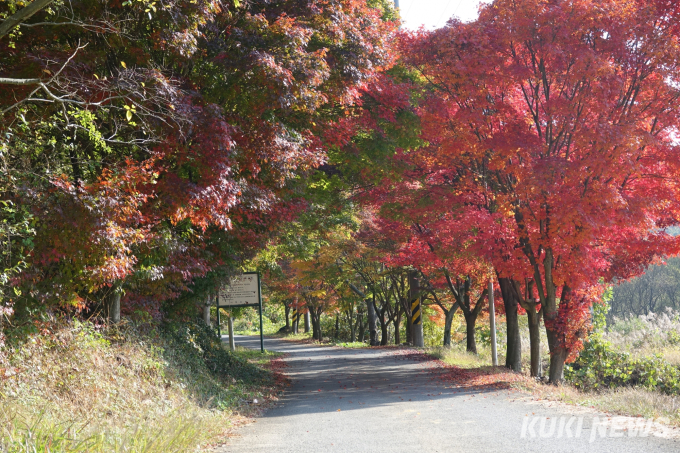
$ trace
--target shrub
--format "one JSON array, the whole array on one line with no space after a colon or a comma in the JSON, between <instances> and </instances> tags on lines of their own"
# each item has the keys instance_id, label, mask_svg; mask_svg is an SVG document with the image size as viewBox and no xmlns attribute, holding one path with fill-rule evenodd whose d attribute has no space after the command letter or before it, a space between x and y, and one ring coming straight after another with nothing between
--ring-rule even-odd
<instances>
[{"instance_id":1,"label":"shrub","mask_svg":"<svg viewBox=\"0 0 680 453\"><path fill-rule=\"evenodd\" d=\"M576 386L585 390L594 390L605 388L632 386L639 386L652 390L658 390L671 395L680 395L680 369L664 360L660 355L654 355L650 357L634 358L627 352L616 351L611 341L607 339L605 316L609 306L605 303L594 305L593 331L576 361L565 366L565 378ZM625 321L615 329L616 335L630 335L639 330L654 331L654 335L659 335L656 329L644 329L652 324L655 319L666 325L671 319L667 314L661 317L651 316L635 318ZM670 338L670 334L664 334L666 338ZM639 341L641 336L634 337Z\"/></svg>"},{"instance_id":2,"label":"shrub","mask_svg":"<svg viewBox=\"0 0 680 453\"><path fill-rule=\"evenodd\" d=\"M641 386L652 390L656 389L668 394L680 395L680 369L670 364L658 356L636 359L631 359L628 353L614 351L610 343L598 338L588 342L576 361L565 368L565 378L578 387L587 390L628 386Z\"/></svg>"}]
</instances>

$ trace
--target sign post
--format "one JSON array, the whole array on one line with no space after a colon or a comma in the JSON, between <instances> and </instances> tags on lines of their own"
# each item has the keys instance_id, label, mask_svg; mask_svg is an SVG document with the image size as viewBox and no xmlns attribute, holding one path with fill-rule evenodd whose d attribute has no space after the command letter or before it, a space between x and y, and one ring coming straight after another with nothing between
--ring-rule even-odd
<instances>
[{"instance_id":1,"label":"sign post","mask_svg":"<svg viewBox=\"0 0 680 453\"><path fill-rule=\"evenodd\" d=\"M218 307L218 313L220 308L251 307L259 307L261 352L264 352L263 324L262 317L262 307L260 277L259 272L246 272L231 279L228 284L221 287L219 292Z\"/></svg>"},{"instance_id":2,"label":"sign post","mask_svg":"<svg viewBox=\"0 0 680 453\"><path fill-rule=\"evenodd\" d=\"M261 290L260 277L258 272L257 274L257 280L258 294L259 306L260 328L260 330L261 352L264 353L264 346L263 329L262 306Z\"/></svg>"}]
</instances>

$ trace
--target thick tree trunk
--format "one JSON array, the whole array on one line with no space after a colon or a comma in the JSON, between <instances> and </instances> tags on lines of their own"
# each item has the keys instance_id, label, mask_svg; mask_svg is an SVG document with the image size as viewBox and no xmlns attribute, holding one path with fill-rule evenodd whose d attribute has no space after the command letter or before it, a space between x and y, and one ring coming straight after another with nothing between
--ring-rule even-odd
<instances>
[{"instance_id":1,"label":"thick tree trunk","mask_svg":"<svg viewBox=\"0 0 680 453\"><path fill-rule=\"evenodd\" d=\"M359 320L358 329L358 336L357 341L362 342L364 341L365 334L365 330L364 315L362 311L359 311L357 315Z\"/></svg>"},{"instance_id":2,"label":"thick tree trunk","mask_svg":"<svg viewBox=\"0 0 680 453\"><path fill-rule=\"evenodd\" d=\"M310 332L310 314L308 310L304 315L304 332L306 333Z\"/></svg>"},{"instance_id":3,"label":"thick tree trunk","mask_svg":"<svg viewBox=\"0 0 680 453\"><path fill-rule=\"evenodd\" d=\"M400 332L402 313L403 313L401 309L397 312L397 314L396 318L394 322L395 328L395 345L399 345L401 343Z\"/></svg>"},{"instance_id":4,"label":"thick tree trunk","mask_svg":"<svg viewBox=\"0 0 680 453\"><path fill-rule=\"evenodd\" d=\"M321 327L320 319L321 315L321 309L319 309L319 310L316 317L317 319L317 325L318 341L321 342L323 341L323 335Z\"/></svg>"},{"instance_id":5,"label":"thick tree trunk","mask_svg":"<svg viewBox=\"0 0 680 453\"><path fill-rule=\"evenodd\" d=\"M121 288L120 290L121 284L118 282L112 286L111 291L105 303L105 310L107 319L114 324L120 322L120 312Z\"/></svg>"},{"instance_id":6,"label":"thick tree trunk","mask_svg":"<svg viewBox=\"0 0 680 453\"><path fill-rule=\"evenodd\" d=\"M528 307L527 311L530 339L530 360L531 364L530 369L530 375L534 377L539 377L542 375L542 371L540 353L540 317L532 304Z\"/></svg>"},{"instance_id":7,"label":"thick tree trunk","mask_svg":"<svg viewBox=\"0 0 680 453\"><path fill-rule=\"evenodd\" d=\"M317 322L317 318L315 313L311 313L312 328L312 339L317 339L319 336L319 330ZM311 312L311 308L310 311Z\"/></svg>"},{"instance_id":8,"label":"thick tree trunk","mask_svg":"<svg viewBox=\"0 0 680 453\"><path fill-rule=\"evenodd\" d=\"M546 319L545 323L550 353L549 379L549 383L554 384L561 384L564 377L564 367L568 353L561 341L562 334L555 329L549 327L552 323Z\"/></svg>"},{"instance_id":9,"label":"thick tree trunk","mask_svg":"<svg viewBox=\"0 0 680 453\"><path fill-rule=\"evenodd\" d=\"M380 345L383 346L387 345L389 340L388 335L388 325L381 316L379 318L381 326L381 338Z\"/></svg>"},{"instance_id":10,"label":"thick tree trunk","mask_svg":"<svg viewBox=\"0 0 680 453\"><path fill-rule=\"evenodd\" d=\"M566 348L560 347L557 351L551 354L550 366L549 371L549 383L557 385L562 383L564 379L564 367L568 354Z\"/></svg>"},{"instance_id":11,"label":"thick tree trunk","mask_svg":"<svg viewBox=\"0 0 680 453\"><path fill-rule=\"evenodd\" d=\"M320 341L318 342L322 342L323 338L321 329L320 320L320 313L315 312L312 318L313 329L314 331L313 335L313 339Z\"/></svg>"},{"instance_id":12,"label":"thick tree trunk","mask_svg":"<svg viewBox=\"0 0 680 453\"><path fill-rule=\"evenodd\" d=\"M209 327L211 326L210 310L211 304L211 297L207 296L205 303L203 307L203 320L205 324Z\"/></svg>"},{"instance_id":13,"label":"thick tree trunk","mask_svg":"<svg viewBox=\"0 0 680 453\"><path fill-rule=\"evenodd\" d=\"M507 345L505 366L516 372L522 372L521 357L521 339L518 320L518 300L511 286L514 284L509 278L500 278L498 279L506 315L507 337Z\"/></svg>"},{"instance_id":14,"label":"thick tree trunk","mask_svg":"<svg viewBox=\"0 0 680 453\"><path fill-rule=\"evenodd\" d=\"M285 316L285 325L286 331L290 332L291 330L290 317L290 306L286 305L284 306Z\"/></svg>"},{"instance_id":15,"label":"thick tree trunk","mask_svg":"<svg viewBox=\"0 0 680 453\"><path fill-rule=\"evenodd\" d=\"M367 308L367 317L369 333L369 342L370 346L374 346L378 345L377 336L376 318L376 314L373 300L367 298L365 301Z\"/></svg>"},{"instance_id":16,"label":"thick tree trunk","mask_svg":"<svg viewBox=\"0 0 680 453\"><path fill-rule=\"evenodd\" d=\"M459 309L458 304L454 304L454 306L449 309L445 314L445 323L444 330L443 345L446 347L451 347L451 334L452 322L456 312Z\"/></svg>"},{"instance_id":17,"label":"thick tree trunk","mask_svg":"<svg viewBox=\"0 0 680 453\"><path fill-rule=\"evenodd\" d=\"M472 353L477 354L476 342L475 333L475 326L477 317L473 312L469 315L465 315L466 325L467 349L468 352Z\"/></svg>"}]
</instances>

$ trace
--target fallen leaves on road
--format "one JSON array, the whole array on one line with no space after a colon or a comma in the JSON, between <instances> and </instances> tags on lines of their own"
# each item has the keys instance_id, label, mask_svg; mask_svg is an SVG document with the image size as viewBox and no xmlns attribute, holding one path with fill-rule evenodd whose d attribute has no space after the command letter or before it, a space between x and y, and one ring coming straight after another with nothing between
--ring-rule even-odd
<instances>
[{"instance_id":1,"label":"fallen leaves on road","mask_svg":"<svg viewBox=\"0 0 680 453\"><path fill-rule=\"evenodd\" d=\"M450 365L423 352L411 349L400 349L394 351L394 354L413 361L422 363L426 367L431 379L456 388L481 389L508 389L513 387L512 383L526 380L525 376L500 367L489 367L469 369L465 369Z\"/></svg>"}]
</instances>

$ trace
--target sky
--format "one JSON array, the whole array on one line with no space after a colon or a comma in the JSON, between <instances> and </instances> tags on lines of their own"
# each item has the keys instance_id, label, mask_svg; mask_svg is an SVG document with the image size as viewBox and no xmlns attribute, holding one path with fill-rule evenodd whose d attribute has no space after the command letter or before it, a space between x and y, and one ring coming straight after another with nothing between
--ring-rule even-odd
<instances>
[{"instance_id":1,"label":"sky","mask_svg":"<svg viewBox=\"0 0 680 453\"><path fill-rule=\"evenodd\" d=\"M477 7L482 2L486 3L489 1L477 0L399 0L401 15L405 28L416 30L422 25L427 29L437 28L441 27L454 15L465 22L473 20L477 18Z\"/></svg>"}]
</instances>

